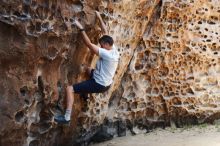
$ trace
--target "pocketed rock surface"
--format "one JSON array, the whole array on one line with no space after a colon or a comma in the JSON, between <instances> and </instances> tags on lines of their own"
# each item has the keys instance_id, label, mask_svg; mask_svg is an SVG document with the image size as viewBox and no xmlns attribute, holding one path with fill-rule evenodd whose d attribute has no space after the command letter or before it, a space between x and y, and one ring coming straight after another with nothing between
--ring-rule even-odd
<instances>
[{"instance_id":1,"label":"pocketed rock surface","mask_svg":"<svg viewBox=\"0 0 220 146\"><path fill-rule=\"evenodd\" d=\"M133 126L148 130L158 126L175 126L180 127L186 124L212 123L220 117L220 81L220 61L219 57L220 49L220 4L218 0L139 0L135 1L129 0L112 0L108 1L94 0L66 0L60 1L54 0L50 1L46 0L13 0L1 0L0 9L0 111L1 124L0 129L0 145L26 145L30 146L37 145L86 145L96 136L106 130L109 134L107 139L119 135L126 135L126 127L132 131ZM95 10L99 10L108 27L109 33L114 39L120 54L119 66L110 89L102 94L91 94L87 104L76 94L71 123L69 126L60 126L55 123L51 111L51 103L58 97L62 105L65 95L65 85L79 82L88 78L82 68L86 65L94 67L97 57L88 50L84 44L80 33L72 23L74 19L79 18L92 42L97 43L101 33L98 21L95 15Z\"/></svg>"}]
</instances>

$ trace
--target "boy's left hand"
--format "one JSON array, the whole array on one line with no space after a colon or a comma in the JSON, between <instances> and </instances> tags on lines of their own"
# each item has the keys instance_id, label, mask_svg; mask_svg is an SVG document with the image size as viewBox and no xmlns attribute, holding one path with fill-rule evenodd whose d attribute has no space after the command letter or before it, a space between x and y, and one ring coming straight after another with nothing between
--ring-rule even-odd
<instances>
[{"instance_id":1,"label":"boy's left hand","mask_svg":"<svg viewBox=\"0 0 220 146\"><path fill-rule=\"evenodd\" d=\"M75 20L75 24L79 29L83 29L83 27L79 21L77 20Z\"/></svg>"}]
</instances>

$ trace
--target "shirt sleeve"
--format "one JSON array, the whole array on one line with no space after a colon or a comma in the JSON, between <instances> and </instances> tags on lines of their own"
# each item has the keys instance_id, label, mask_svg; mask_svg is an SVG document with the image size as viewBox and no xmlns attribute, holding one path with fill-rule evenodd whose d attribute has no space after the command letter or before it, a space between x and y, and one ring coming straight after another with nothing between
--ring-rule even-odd
<instances>
[{"instance_id":1,"label":"shirt sleeve","mask_svg":"<svg viewBox=\"0 0 220 146\"><path fill-rule=\"evenodd\" d=\"M109 51L102 48L99 48L99 56L104 59L110 59L111 57L109 52L107 52Z\"/></svg>"}]
</instances>

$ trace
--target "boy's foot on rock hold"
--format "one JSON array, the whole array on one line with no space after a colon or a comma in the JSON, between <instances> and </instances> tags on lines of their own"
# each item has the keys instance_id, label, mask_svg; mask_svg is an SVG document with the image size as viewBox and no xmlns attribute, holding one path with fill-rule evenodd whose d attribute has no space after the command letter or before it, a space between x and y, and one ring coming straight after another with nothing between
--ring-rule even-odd
<instances>
[{"instance_id":1,"label":"boy's foot on rock hold","mask_svg":"<svg viewBox=\"0 0 220 146\"><path fill-rule=\"evenodd\" d=\"M60 116L55 116L54 119L58 124L69 124L70 123L70 119L69 121L66 120L64 115L58 115Z\"/></svg>"}]
</instances>

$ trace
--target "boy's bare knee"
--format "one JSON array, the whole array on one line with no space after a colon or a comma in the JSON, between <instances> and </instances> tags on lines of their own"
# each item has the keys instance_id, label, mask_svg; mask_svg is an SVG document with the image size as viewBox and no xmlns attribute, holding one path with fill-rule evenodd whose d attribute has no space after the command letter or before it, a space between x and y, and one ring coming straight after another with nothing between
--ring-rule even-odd
<instances>
[{"instance_id":1,"label":"boy's bare knee","mask_svg":"<svg viewBox=\"0 0 220 146\"><path fill-rule=\"evenodd\" d=\"M68 92L73 92L73 86L67 86L66 89Z\"/></svg>"}]
</instances>

